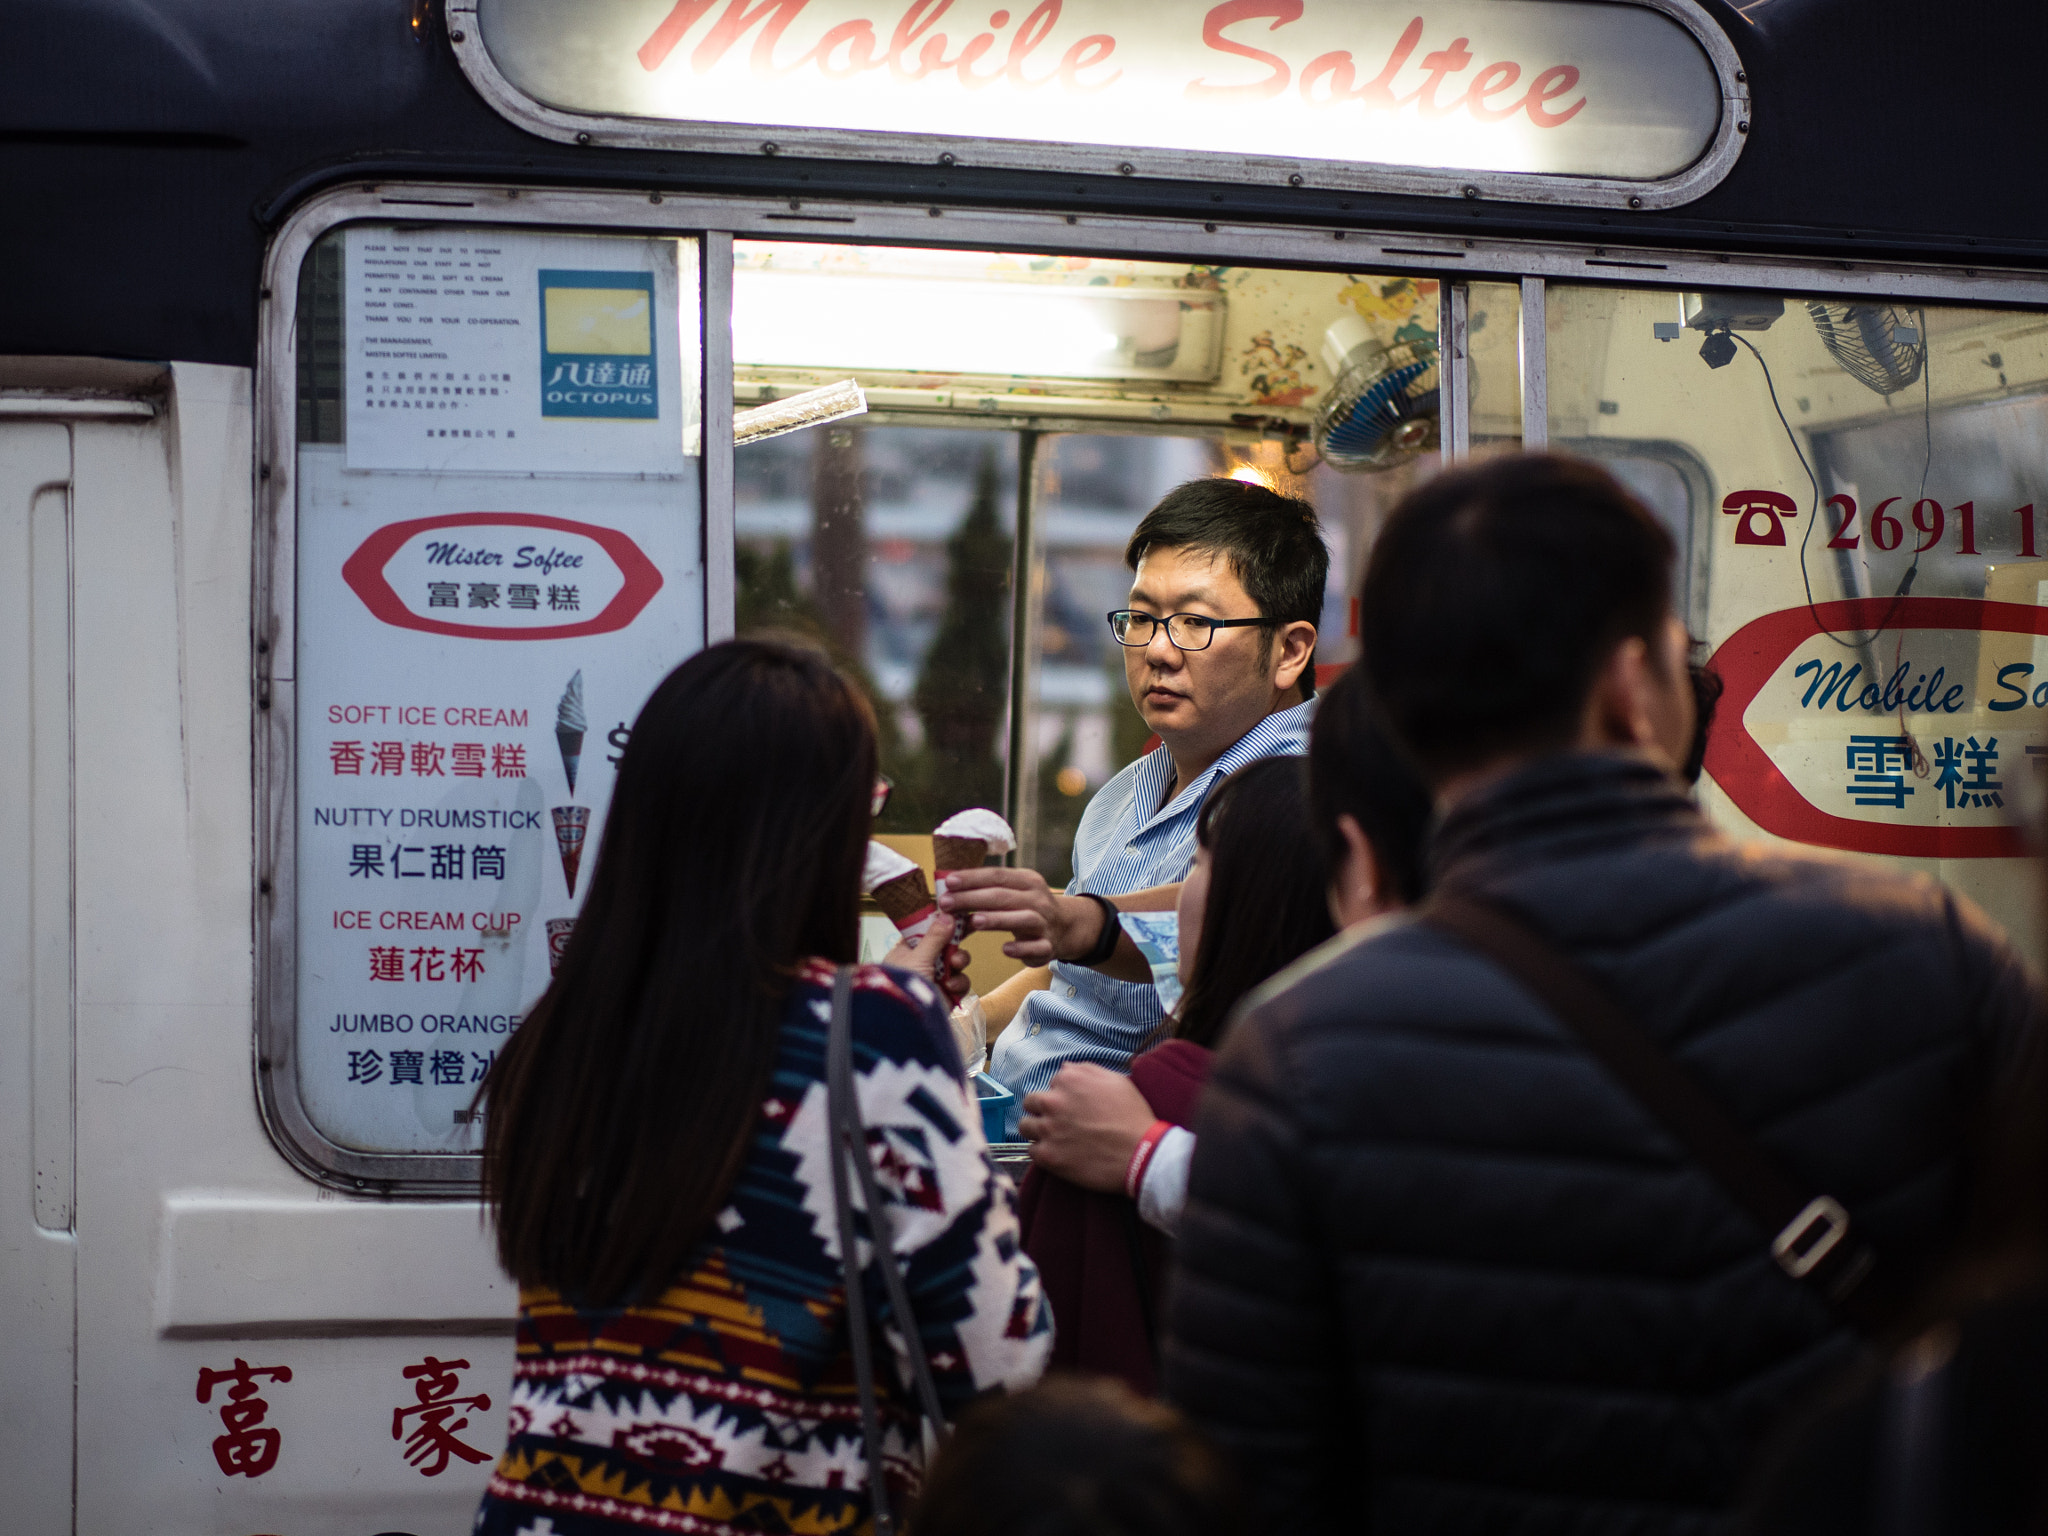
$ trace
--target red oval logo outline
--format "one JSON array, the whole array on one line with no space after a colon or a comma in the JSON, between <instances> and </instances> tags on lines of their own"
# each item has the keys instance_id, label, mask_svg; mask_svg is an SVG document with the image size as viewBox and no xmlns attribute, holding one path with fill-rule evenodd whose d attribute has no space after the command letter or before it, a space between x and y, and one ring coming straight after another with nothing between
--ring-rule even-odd
<instances>
[{"instance_id":1,"label":"red oval logo outline","mask_svg":"<svg viewBox=\"0 0 2048 1536\"><path fill-rule=\"evenodd\" d=\"M464 638L523 641L567 639L621 630L642 612L664 584L660 571L631 538L617 530L539 514L504 512L469 512L434 516L386 525L372 533L343 564L342 577L376 618L393 626ZM520 629L463 624L423 617L407 607L385 577L384 568L404 544L424 530L472 526L507 526L549 529L591 539L602 547L625 578L620 590L600 613L573 623Z\"/></svg>"},{"instance_id":2,"label":"red oval logo outline","mask_svg":"<svg viewBox=\"0 0 2048 1536\"><path fill-rule=\"evenodd\" d=\"M1803 642L1823 632L1884 627L1888 630L1939 629L2048 636L2048 608L1967 598L1922 597L1832 600L1766 614L1740 627L1716 651L1707 665L1724 679L1727 691L1706 748L1705 767L1740 810L1767 832L1808 845L1902 857L2023 857L2028 850L2020 827L1893 826L1835 815L1817 807L1796 789L1747 730L1746 710L1775 672Z\"/></svg>"}]
</instances>

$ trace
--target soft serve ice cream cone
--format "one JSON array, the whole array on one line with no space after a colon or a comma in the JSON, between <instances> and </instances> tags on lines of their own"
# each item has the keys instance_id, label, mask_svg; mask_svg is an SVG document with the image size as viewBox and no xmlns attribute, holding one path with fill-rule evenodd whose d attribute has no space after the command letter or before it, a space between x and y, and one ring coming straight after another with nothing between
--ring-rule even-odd
<instances>
[{"instance_id":1,"label":"soft serve ice cream cone","mask_svg":"<svg viewBox=\"0 0 2048 1536\"><path fill-rule=\"evenodd\" d=\"M957 813L940 824L933 833L935 871L939 874L980 867L989 856L1006 853L1016 846L1014 832L1003 817L986 808L973 808ZM960 1006L977 1018L982 1017L978 1000L971 992ZM965 938L969 930L968 920L963 916L955 922L955 942ZM963 1053L968 1049L963 1038Z\"/></svg>"},{"instance_id":2,"label":"soft serve ice cream cone","mask_svg":"<svg viewBox=\"0 0 2048 1536\"><path fill-rule=\"evenodd\" d=\"M905 938L913 941L925 935L938 913L923 869L910 859L878 842L872 840L868 846L862 880L863 888L882 908Z\"/></svg>"},{"instance_id":3,"label":"soft serve ice cream cone","mask_svg":"<svg viewBox=\"0 0 2048 1536\"><path fill-rule=\"evenodd\" d=\"M961 811L941 823L933 832L935 870L940 873L978 867L991 855L1005 854L1015 847L1015 836L1009 824L998 814L984 807Z\"/></svg>"},{"instance_id":4,"label":"soft serve ice cream cone","mask_svg":"<svg viewBox=\"0 0 2048 1536\"><path fill-rule=\"evenodd\" d=\"M555 733L569 791L573 795L576 787L582 746L587 726L583 697L583 674L579 668L574 674L559 702Z\"/></svg>"}]
</instances>

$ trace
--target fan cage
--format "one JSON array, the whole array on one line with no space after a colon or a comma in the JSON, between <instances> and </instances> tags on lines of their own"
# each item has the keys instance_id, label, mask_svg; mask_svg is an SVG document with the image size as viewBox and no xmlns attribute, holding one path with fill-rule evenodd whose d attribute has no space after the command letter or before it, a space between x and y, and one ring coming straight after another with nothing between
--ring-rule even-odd
<instances>
[{"instance_id":1,"label":"fan cage","mask_svg":"<svg viewBox=\"0 0 2048 1536\"><path fill-rule=\"evenodd\" d=\"M1395 434L1406 422L1434 420L1437 414L1438 350L1431 342L1412 342L1388 349L1368 368L1349 370L1338 380L1317 413L1313 430L1313 443L1325 461L1338 469L1385 469L1414 458L1434 445L1435 433L1409 444L1396 443Z\"/></svg>"},{"instance_id":2,"label":"fan cage","mask_svg":"<svg viewBox=\"0 0 2048 1536\"><path fill-rule=\"evenodd\" d=\"M1890 306L1864 305L1833 305L1811 300L1806 306L1827 351L1846 372L1877 394L1888 397L1920 381L1925 363L1926 341L1924 329ZM1902 327L1919 331L1918 341L1899 341L1897 333Z\"/></svg>"}]
</instances>

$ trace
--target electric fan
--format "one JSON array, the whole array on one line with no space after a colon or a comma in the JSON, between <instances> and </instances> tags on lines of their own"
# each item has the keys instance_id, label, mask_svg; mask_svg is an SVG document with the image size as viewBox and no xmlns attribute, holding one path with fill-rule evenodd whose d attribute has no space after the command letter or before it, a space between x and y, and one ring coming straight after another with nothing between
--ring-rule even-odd
<instances>
[{"instance_id":1,"label":"electric fan","mask_svg":"<svg viewBox=\"0 0 2048 1536\"><path fill-rule=\"evenodd\" d=\"M1888 397L1920 380L1927 347L1918 325L1901 316L1894 307L1873 305L1835 305L1809 300L1806 306L1827 351L1845 371L1876 393Z\"/></svg>"},{"instance_id":2,"label":"electric fan","mask_svg":"<svg viewBox=\"0 0 2048 1536\"><path fill-rule=\"evenodd\" d=\"M1387 346L1360 317L1345 314L1327 328L1320 353L1333 382L1312 421L1312 443L1325 462L1342 471L1371 471L1391 468L1437 446L1439 413L1438 350L1434 338L1420 338Z\"/></svg>"}]
</instances>

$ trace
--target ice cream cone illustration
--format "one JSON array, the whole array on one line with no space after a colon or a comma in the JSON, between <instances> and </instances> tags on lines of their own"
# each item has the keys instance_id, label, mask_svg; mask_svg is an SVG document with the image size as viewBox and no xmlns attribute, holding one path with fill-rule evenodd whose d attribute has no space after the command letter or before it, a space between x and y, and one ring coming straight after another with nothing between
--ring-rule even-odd
<instances>
[{"instance_id":1,"label":"ice cream cone illustration","mask_svg":"<svg viewBox=\"0 0 2048 1536\"><path fill-rule=\"evenodd\" d=\"M590 813L587 807L571 805L551 808L560 856L568 892L572 897L575 893L578 874Z\"/></svg>"},{"instance_id":2,"label":"ice cream cone illustration","mask_svg":"<svg viewBox=\"0 0 2048 1536\"><path fill-rule=\"evenodd\" d=\"M938 912L923 870L911 860L880 843L870 841L863 873L863 887L889 917L904 937L914 940L926 933Z\"/></svg>"},{"instance_id":3,"label":"ice cream cone illustration","mask_svg":"<svg viewBox=\"0 0 2048 1536\"><path fill-rule=\"evenodd\" d=\"M571 932L576 924L573 918L547 919L546 927L548 959L551 976L555 974L565 953Z\"/></svg>"},{"instance_id":4,"label":"ice cream cone illustration","mask_svg":"<svg viewBox=\"0 0 2048 1536\"><path fill-rule=\"evenodd\" d=\"M573 795L576 788L582 745L587 726L583 697L583 674L579 668L571 678L558 704L555 732L569 791Z\"/></svg>"},{"instance_id":5,"label":"ice cream cone illustration","mask_svg":"<svg viewBox=\"0 0 2048 1536\"><path fill-rule=\"evenodd\" d=\"M980 866L989 855L1007 853L1015 846L1014 832L1004 818L991 810L976 808L960 812L940 824L933 833L935 869L940 873Z\"/></svg>"}]
</instances>

